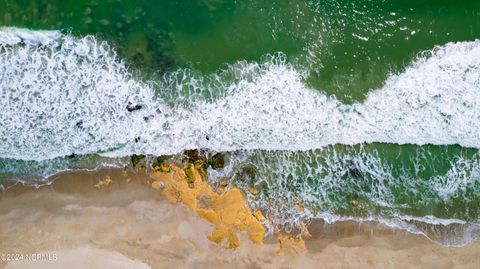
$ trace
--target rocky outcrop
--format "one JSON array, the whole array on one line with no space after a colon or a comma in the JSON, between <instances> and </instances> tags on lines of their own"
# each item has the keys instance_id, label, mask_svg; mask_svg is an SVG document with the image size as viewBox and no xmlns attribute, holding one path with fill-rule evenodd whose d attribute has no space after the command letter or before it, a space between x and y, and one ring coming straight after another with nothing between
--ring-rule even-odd
<instances>
[{"instance_id":1,"label":"rocky outcrop","mask_svg":"<svg viewBox=\"0 0 480 269\"><path fill-rule=\"evenodd\" d=\"M174 164L162 164L162 166L168 166L168 169L155 171L150 175L154 180L151 184L152 188L159 189L163 187L164 193L169 201L173 203L182 203L197 214L202 218L215 225L214 231L207 237L215 243L222 244L227 248L236 248L241 244L237 234L239 232L246 232L251 241L258 244L262 243L266 232L262 222L266 220L261 211L253 212L247 205L246 197L238 188L234 187L228 189L222 188L218 190L214 191L213 187L206 181L206 171L204 168L204 164L201 158L197 158L198 154L191 154L187 157L195 163L189 163L186 168L182 168Z\"/></svg>"}]
</instances>

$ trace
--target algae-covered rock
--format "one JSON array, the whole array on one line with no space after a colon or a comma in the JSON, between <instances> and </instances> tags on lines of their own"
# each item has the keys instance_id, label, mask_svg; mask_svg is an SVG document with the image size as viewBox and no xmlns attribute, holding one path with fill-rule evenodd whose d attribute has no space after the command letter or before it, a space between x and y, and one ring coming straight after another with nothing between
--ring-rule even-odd
<instances>
[{"instance_id":1,"label":"algae-covered rock","mask_svg":"<svg viewBox=\"0 0 480 269\"><path fill-rule=\"evenodd\" d=\"M160 166L159 171L164 172L170 172L171 170L171 168L168 164L164 163Z\"/></svg>"},{"instance_id":2,"label":"algae-covered rock","mask_svg":"<svg viewBox=\"0 0 480 269\"><path fill-rule=\"evenodd\" d=\"M186 156L189 164L186 169L186 171L192 169L189 167L194 167L197 171L203 180L206 180L207 176L206 169L207 171L207 163L206 159L205 154L197 149L192 149L194 150L188 150L184 151L184 156Z\"/></svg>"},{"instance_id":3,"label":"algae-covered rock","mask_svg":"<svg viewBox=\"0 0 480 269\"><path fill-rule=\"evenodd\" d=\"M259 181L261 182L256 182L254 186L253 186L257 191L261 191L269 189L267 188L269 187L267 182L265 181Z\"/></svg>"},{"instance_id":4,"label":"algae-covered rock","mask_svg":"<svg viewBox=\"0 0 480 269\"><path fill-rule=\"evenodd\" d=\"M131 162L134 168L135 167L140 163L140 160L141 162L144 158L145 160L145 155L135 155L135 154L131 156Z\"/></svg>"},{"instance_id":5,"label":"algae-covered rock","mask_svg":"<svg viewBox=\"0 0 480 269\"><path fill-rule=\"evenodd\" d=\"M194 170L195 168L193 164L189 164L185 170L186 179L190 188L194 188L195 178Z\"/></svg>"},{"instance_id":6,"label":"algae-covered rock","mask_svg":"<svg viewBox=\"0 0 480 269\"><path fill-rule=\"evenodd\" d=\"M242 169L243 174L253 179L256 178L257 174L256 167L254 165L250 164L246 164Z\"/></svg>"},{"instance_id":7,"label":"algae-covered rock","mask_svg":"<svg viewBox=\"0 0 480 269\"><path fill-rule=\"evenodd\" d=\"M155 160L152 164L152 168L158 171L162 170L162 165L163 165L165 161L169 160L172 156L168 155L164 155L166 156L160 156L155 159Z\"/></svg>"},{"instance_id":8,"label":"algae-covered rock","mask_svg":"<svg viewBox=\"0 0 480 269\"><path fill-rule=\"evenodd\" d=\"M198 149L194 149L190 150L186 150L184 151L184 155L187 157L189 161L193 163L194 162L198 160L204 160L205 158Z\"/></svg>"},{"instance_id":9,"label":"algae-covered rock","mask_svg":"<svg viewBox=\"0 0 480 269\"><path fill-rule=\"evenodd\" d=\"M196 170L197 170L200 175L203 181L207 179L207 167L206 162L205 162L202 160L197 160L194 162L194 166Z\"/></svg>"},{"instance_id":10,"label":"algae-covered rock","mask_svg":"<svg viewBox=\"0 0 480 269\"><path fill-rule=\"evenodd\" d=\"M208 163L213 169L221 169L225 167L226 165L226 157L224 154L220 153L216 153L216 154L209 158Z\"/></svg>"}]
</instances>

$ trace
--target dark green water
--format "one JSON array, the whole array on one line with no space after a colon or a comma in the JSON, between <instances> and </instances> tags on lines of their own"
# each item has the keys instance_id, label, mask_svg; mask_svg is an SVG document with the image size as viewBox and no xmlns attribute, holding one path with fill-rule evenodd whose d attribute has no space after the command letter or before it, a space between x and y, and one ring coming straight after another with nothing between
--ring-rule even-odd
<instances>
[{"instance_id":1,"label":"dark green water","mask_svg":"<svg viewBox=\"0 0 480 269\"><path fill-rule=\"evenodd\" d=\"M448 42L473 40L480 37L480 1L425 0L391 1L368 0L352 1L345 0L311 1L280 1L268 2L256 0L236 1L209 0L149 1L88 1L56 0L52 1L2 0L0 4L0 21L3 25L41 29L60 29L78 35L94 34L114 44L121 56L136 68L161 72L185 66L191 66L203 72L213 72L226 63L232 63L239 60L258 61L266 54L281 51L294 63L311 71L309 82L316 88L347 102L362 100L369 90L379 88L389 73L398 73L409 63L417 53Z\"/></svg>"},{"instance_id":2,"label":"dark green water","mask_svg":"<svg viewBox=\"0 0 480 269\"><path fill-rule=\"evenodd\" d=\"M212 175L232 177L233 183L247 189L253 185L261 190L258 196L248 195L252 205L265 209L279 223L292 223L312 216L365 219L402 220L402 224L446 244L462 244L477 239L480 210L480 169L479 142L480 101L477 93L480 88L480 49L480 1L415 0L399 1L336 0L314 1L230 1L214 0L146 1L0 0L0 22L3 26L41 30L59 30L66 36L56 45L30 47L26 44L0 45L0 62L2 93L1 142L8 146L0 147L0 177L38 183L56 172L71 169L91 169L104 165L125 165L128 155L135 153L178 153L185 149L197 147L230 152L231 166ZM125 114L126 101L142 104L140 112ZM256 171L254 176L245 175L243 168L250 165ZM309 212L295 212L297 203L306 206ZM449 228L443 221L452 221L463 227ZM32 123L20 127L8 121ZM68 91L77 84L83 84L70 95ZM33 96L19 105L22 95ZM77 48L87 48L84 56ZM91 45L104 41L110 45ZM23 81L17 85L10 77ZM93 75L105 69L101 76ZM22 80L34 77L34 82Z\"/></svg>"}]
</instances>

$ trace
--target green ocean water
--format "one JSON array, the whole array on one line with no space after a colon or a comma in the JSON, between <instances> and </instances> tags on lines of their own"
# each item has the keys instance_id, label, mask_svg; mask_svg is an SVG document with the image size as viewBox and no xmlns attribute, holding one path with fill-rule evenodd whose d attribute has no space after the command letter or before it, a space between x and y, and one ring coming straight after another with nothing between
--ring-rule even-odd
<instances>
[{"instance_id":1,"label":"green ocean water","mask_svg":"<svg viewBox=\"0 0 480 269\"><path fill-rule=\"evenodd\" d=\"M62 0L44 1L0 0L0 23L4 26L42 30L59 30L64 34L79 38L93 34L98 42L106 41L126 64L134 79L149 84L165 86L155 90L160 99L174 107L187 103L187 110L199 103L198 94L208 103L231 94L226 88L234 88L245 81L259 84L255 72L268 73L274 53L281 53L282 63L303 74L299 81L317 93L338 101L333 106L362 105L371 93L383 89L392 75L405 73L425 52L451 42L473 41L480 38L480 1L369 1L365 0L353 1L332 0L320 1L264 1L256 0L234 1L211 0L149 1L80 1ZM401 218L403 227L424 233L445 244L462 244L479 238L480 192L480 157L476 146L460 146L465 141L473 141L478 130L468 128L466 121L455 121L466 126L458 126L459 130L467 129L453 144L434 139L437 132L427 130L422 145L396 138L343 145L340 141L326 146L310 148L307 142L303 150L257 148L229 141L235 147L226 151L232 164L218 175L228 176L248 193L248 188L253 185L260 189L260 195L248 197L253 205L266 210L277 222L290 224L315 215L328 219L380 219L392 222ZM127 158L98 156L113 149L101 148L96 152L84 155L58 156L39 161L12 158L11 151L0 150L0 177L35 182L63 170L74 169L93 169L100 165L126 165ZM454 88L444 85L446 92L470 87L479 91L480 71L474 62L458 75L473 77L473 83ZM448 124L457 118L446 112L455 100L439 104L439 112ZM438 72L465 68L459 64L438 63ZM480 104L475 99L462 113L480 111ZM297 203L305 205L309 211L301 214L294 211ZM412 71L396 80L406 80L413 76L424 69ZM254 166L255 175L245 175L244 166ZM265 136L277 132L273 128L265 127ZM250 67L247 63L268 63L263 66ZM355 127L349 127L352 132L343 135L355 137ZM428 68L423 77L434 76ZM173 91L167 85L180 84ZM377 122L366 127L375 129ZM238 137L233 128L232 139ZM171 81L164 78L185 78ZM288 144L279 138L278 144ZM201 132L192 136L206 136ZM391 120L406 120L400 117Z\"/></svg>"},{"instance_id":2,"label":"green ocean water","mask_svg":"<svg viewBox=\"0 0 480 269\"><path fill-rule=\"evenodd\" d=\"M270 2L250 0L242 1L201 0L189 1L85 1L57 0L53 1L3 0L0 4L0 21L3 25L41 29L65 30L77 35L93 34L114 44L120 55L136 68L153 72L171 71L178 67L190 66L201 72L213 72L226 63L232 63L239 60L258 61L266 54L280 51L286 54L289 60L301 67L307 67L312 73L308 80L314 87L347 102L362 100L367 92L380 87L389 73L399 73L419 52L447 42L473 40L480 37L480 3L476 1L425 0L419 1L380 1L376 0L344 1L340 0L318 1L276 1Z\"/></svg>"}]
</instances>

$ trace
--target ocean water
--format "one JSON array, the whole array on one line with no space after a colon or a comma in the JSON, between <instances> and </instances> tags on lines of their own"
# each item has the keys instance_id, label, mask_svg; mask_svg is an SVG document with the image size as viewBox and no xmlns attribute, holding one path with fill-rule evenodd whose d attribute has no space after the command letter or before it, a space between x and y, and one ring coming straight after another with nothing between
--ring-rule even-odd
<instances>
[{"instance_id":1,"label":"ocean water","mask_svg":"<svg viewBox=\"0 0 480 269\"><path fill-rule=\"evenodd\" d=\"M273 223L292 230L299 222L319 218L329 222L346 220L373 221L423 234L444 245L462 245L480 238L480 56L480 1L282 1L271 3L257 0L235 1L208 0L196 1L81 1L4 1L0 3L0 148L0 178L17 180L29 184L46 184L50 176L65 170L92 169L104 166L126 166L132 154L162 155L179 154L188 149L198 148L226 154L230 161L226 168L208 173L213 182L226 176L247 193L251 206L266 211ZM246 166L255 168L255 175L245 175ZM255 195L247 191L252 185L260 191Z\"/></svg>"}]
</instances>

